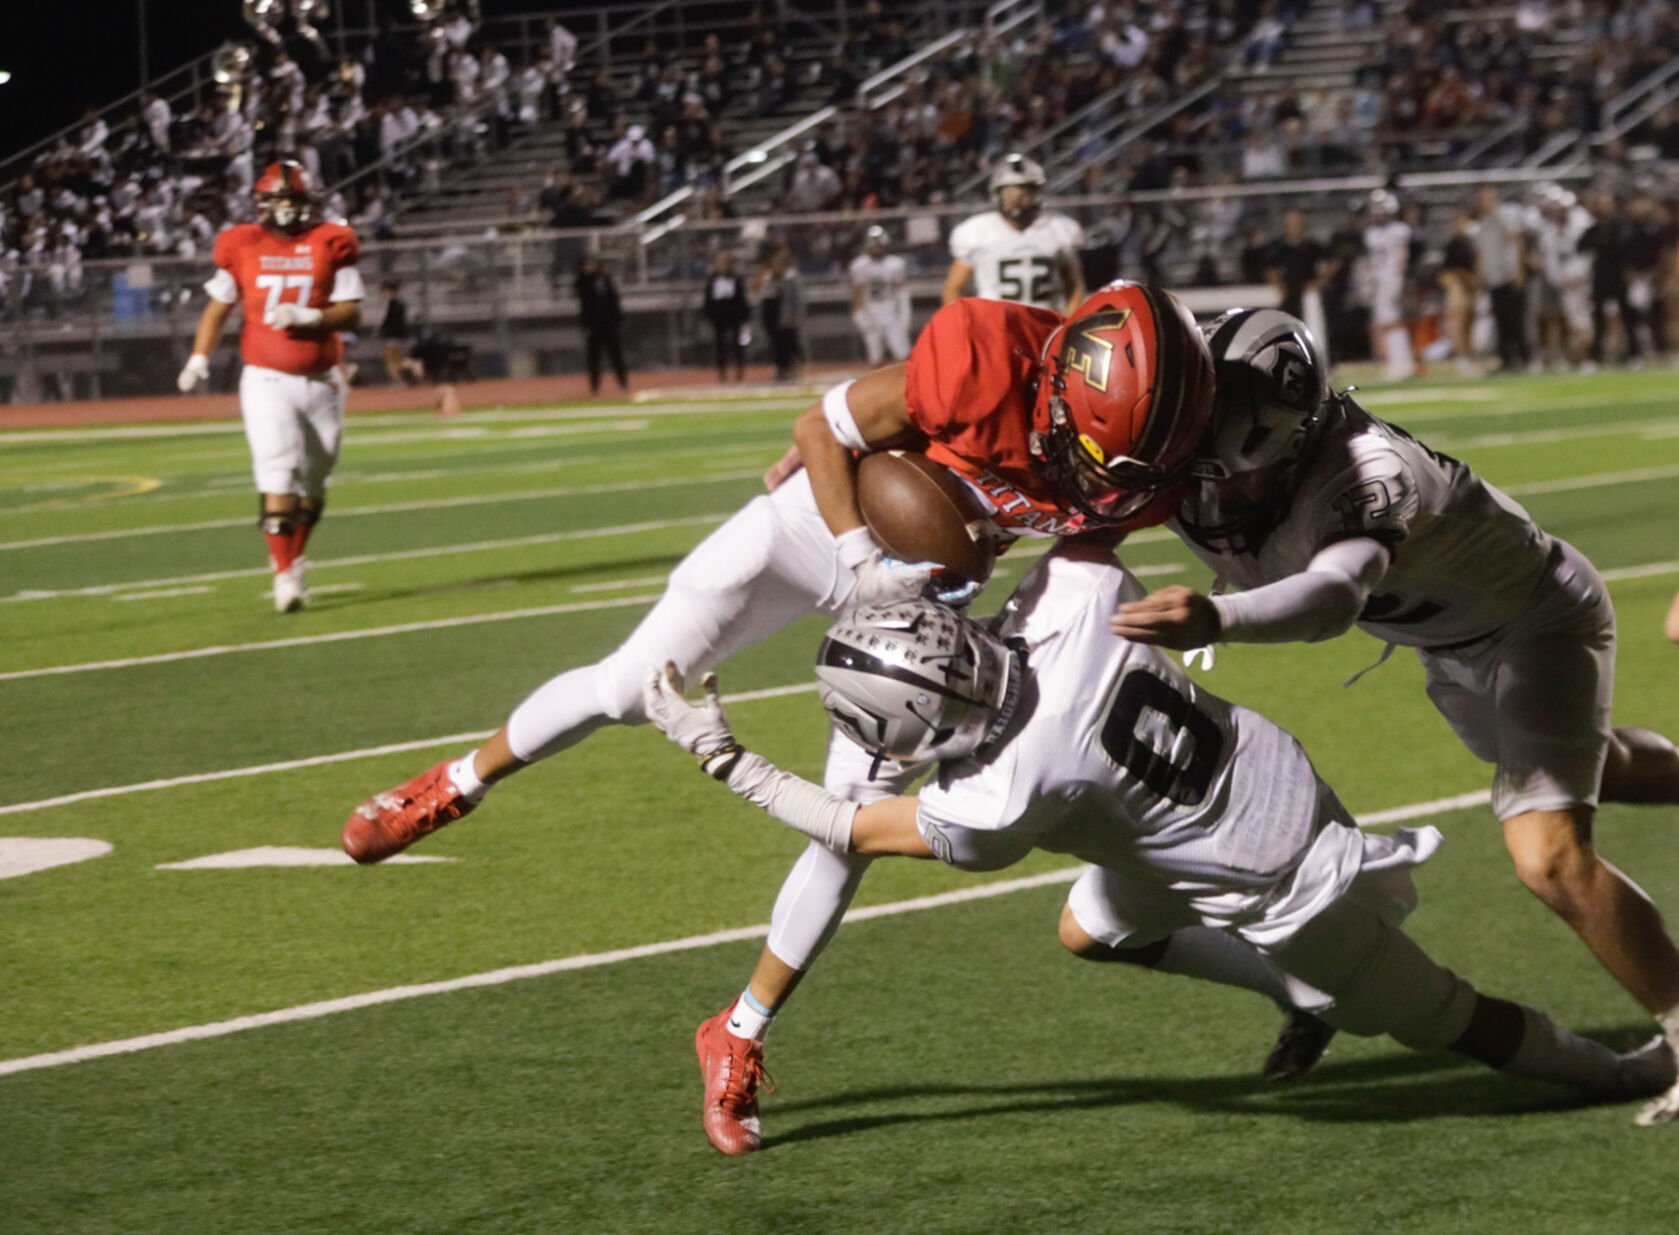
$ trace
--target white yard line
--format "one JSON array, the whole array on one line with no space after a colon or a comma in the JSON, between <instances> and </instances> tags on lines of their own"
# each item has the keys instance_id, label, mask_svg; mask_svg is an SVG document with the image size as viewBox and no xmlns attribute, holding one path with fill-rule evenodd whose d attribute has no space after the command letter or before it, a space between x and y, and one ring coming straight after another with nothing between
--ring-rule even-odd
<instances>
[{"instance_id":1,"label":"white yard line","mask_svg":"<svg viewBox=\"0 0 1679 1235\"><path fill-rule=\"evenodd\" d=\"M305 1021L390 1003L493 986L574 971L765 938L769 930L767 923L484 972L446 980L390 988L177 1029L0 1061L0 1076L52 1068L190 1042L222 1037L254 1029ZM844 917L846 923L885 918L979 901L1076 880L1086 868L1080 864L1031 876L966 887L948 892L851 910ZM1357 819L1360 827L1429 817L1483 804L1491 799L1486 790L1401 806Z\"/></svg>"},{"instance_id":2,"label":"white yard line","mask_svg":"<svg viewBox=\"0 0 1679 1235\"><path fill-rule=\"evenodd\" d=\"M648 480L550 487L500 493L397 502L345 508L331 506L329 518L335 522L357 517L472 507L485 505L725 483L761 477L763 468L708 474L692 474ZM0 551L16 550L237 527L255 527L256 519L250 516L72 534L0 543Z\"/></svg>"},{"instance_id":3,"label":"white yard line","mask_svg":"<svg viewBox=\"0 0 1679 1235\"><path fill-rule=\"evenodd\" d=\"M732 511L670 519L583 529L374 554L357 555L316 560L311 565L317 570L392 562L633 534L723 522ZM31 589L0 597L0 604L25 603L68 597L100 596L149 588L268 576L272 571L267 566L63 589Z\"/></svg>"},{"instance_id":4,"label":"white yard line","mask_svg":"<svg viewBox=\"0 0 1679 1235\"><path fill-rule=\"evenodd\" d=\"M132 594L114 595L111 600L121 603L173 598L188 595L195 595L208 593L214 590L210 585L173 588L160 591L140 592Z\"/></svg>"}]
</instances>

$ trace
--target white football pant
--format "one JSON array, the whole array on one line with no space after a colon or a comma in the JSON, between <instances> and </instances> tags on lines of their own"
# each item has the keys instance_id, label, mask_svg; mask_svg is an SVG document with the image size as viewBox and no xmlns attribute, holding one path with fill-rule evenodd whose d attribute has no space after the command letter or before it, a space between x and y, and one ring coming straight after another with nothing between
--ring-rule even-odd
<instances>
[{"instance_id":1,"label":"white football pant","mask_svg":"<svg viewBox=\"0 0 1679 1235\"><path fill-rule=\"evenodd\" d=\"M907 314L901 313L897 304L891 301L868 303L854 314L854 322L862 337L868 362L871 366L880 364L886 350L898 361L906 359L911 348L907 330Z\"/></svg>"},{"instance_id":2,"label":"white football pant","mask_svg":"<svg viewBox=\"0 0 1679 1235\"><path fill-rule=\"evenodd\" d=\"M260 493L319 498L325 493L326 481L338 459L345 412L345 390L336 369L320 375L304 376L246 364L240 380L241 413L251 453L256 486Z\"/></svg>"}]
</instances>

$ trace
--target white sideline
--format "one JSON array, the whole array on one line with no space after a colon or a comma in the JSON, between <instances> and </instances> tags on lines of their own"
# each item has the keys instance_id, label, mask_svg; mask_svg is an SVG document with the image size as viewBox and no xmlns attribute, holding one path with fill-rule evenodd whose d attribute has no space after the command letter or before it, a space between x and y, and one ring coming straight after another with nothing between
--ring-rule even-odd
<instances>
[{"instance_id":1,"label":"white sideline","mask_svg":"<svg viewBox=\"0 0 1679 1235\"><path fill-rule=\"evenodd\" d=\"M318 569L357 566L618 536L698 525L723 523L734 511L546 533L525 536L379 553L320 559L312 564ZM0 595L0 604L35 602L66 597L100 596L151 588L272 575L271 567L266 566L62 589L28 589L9 595Z\"/></svg>"},{"instance_id":2,"label":"white sideline","mask_svg":"<svg viewBox=\"0 0 1679 1235\"><path fill-rule=\"evenodd\" d=\"M333 521L364 516L426 511L577 496L732 482L762 476L760 469L578 486L560 486L502 493L469 495L447 498L386 503L348 508L332 507ZM164 524L5 542L0 542L0 551L7 551L237 527L254 527L256 521L251 515L186 523Z\"/></svg>"},{"instance_id":3,"label":"white sideline","mask_svg":"<svg viewBox=\"0 0 1679 1235\"><path fill-rule=\"evenodd\" d=\"M22 813L131 794L320 766L442 746L476 743L490 735L486 732L466 732L265 764L254 765L81 791L40 800L0 805L0 816ZM790 696L816 690L817 682L808 682L723 695L725 703L738 703Z\"/></svg>"},{"instance_id":4,"label":"white sideline","mask_svg":"<svg viewBox=\"0 0 1679 1235\"><path fill-rule=\"evenodd\" d=\"M401 986L156 1033L0 1061L0 1076L56 1067L194 1041L227 1036L247 1030L314 1019L378 1005L484 987L766 937L770 926L762 924L506 968L435 982ZM1024 877L852 910L843 917L846 923L877 919L976 901L1075 880L1087 868L1081 865ZM1400 807L1358 818L1360 827L1420 818L1489 802L1490 792L1478 791Z\"/></svg>"}]
</instances>

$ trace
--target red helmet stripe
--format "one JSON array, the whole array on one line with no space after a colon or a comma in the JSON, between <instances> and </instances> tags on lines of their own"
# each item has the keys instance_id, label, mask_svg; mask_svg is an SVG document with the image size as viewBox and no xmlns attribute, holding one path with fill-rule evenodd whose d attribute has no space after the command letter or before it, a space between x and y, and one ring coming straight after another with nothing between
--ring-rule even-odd
<instances>
[{"instance_id":1,"label":"red helmet stripe","mask_svg":"<svg viewBox=\"0 0 1679 1235\"><path fill-rule=\"evenodd\" d=\"M1186 362L1183 331L1176 307L1168 293L1150 284L1139 287L1149 306L1155 340L1152 377L1153 388L1148 411L1135 448L1135 458L1152 463L1162 462L1176 439L1178 428L1184 416L1188 380L1192 377Z\"/></svg>"}]
</instances>

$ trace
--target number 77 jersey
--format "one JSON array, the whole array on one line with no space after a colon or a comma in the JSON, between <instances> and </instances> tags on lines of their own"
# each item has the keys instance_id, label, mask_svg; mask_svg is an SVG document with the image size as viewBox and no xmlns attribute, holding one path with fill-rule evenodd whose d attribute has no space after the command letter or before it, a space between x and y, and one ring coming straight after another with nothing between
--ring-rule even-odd
<instances>
[{"instance_id":1,"label":"number 77 jersey","mask_svg":"<svg viewBox=\"0 0 1679 1235\"><path fill-rule=\"evenodd\" d=\"M338 332L289 333L272 325L273 311L282 303L324 309L336 302L361 299L365 291L357 267L360 246L353 230L342 224L321 221L294 235L279 235L258 224L235 225L219 233L213 250L217 273L204 286L214 300L242 306L241 356L246 364L304 376L327 371L342 358L343 346Z\"/></svg>"},{"instance_id":2,"label":"number 77 jersey","mask_svg":"<svg viewBox=\"0 0 1679 1235\"><path fill-rule=\"evenodd\" d=\"M1063 285L1062 270L1067 261L1077 262L1077 250L1083 243L1082 229L1071 217L1051 211L1042 212L1026 229L1017 229L998 211L988 211L965 220L950 233L951 257L973 268L976 293L981 298L1016 302L1059 311L1065 308L1070 289Z\"/></svg>"},{"instance_id":3,"label":"number 77 jersey","mask_svg":"<svg viewBox=\"0 0 1679 1235\"><path fill-rule=\"evenodd\" d=\"M1257 942L1286 933L1346 887L1361 866L1364 848L1355 829L1325 825L1350 821L1295 739L1272 721L1202 690L1162 651L1116 638L1106 624L1116 604L1142 597L1144 589L1102 550L1064 546L1049 554L1028 574L993 625L993 634L1016 643L1025 659L1024 685L1013 717L997 740L974 757L945 765L919 795L918 827L935 854L956 866L989 870L1016 861L1032 847L1061 852L1187 896L1202 920L1239 928Z\"/></svg>"}]
</instances>

